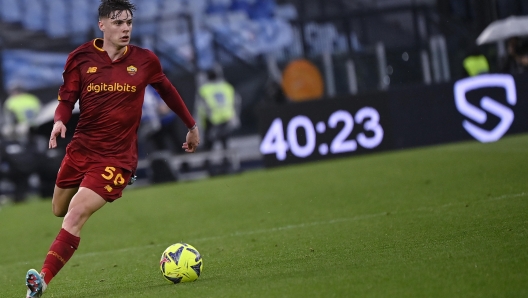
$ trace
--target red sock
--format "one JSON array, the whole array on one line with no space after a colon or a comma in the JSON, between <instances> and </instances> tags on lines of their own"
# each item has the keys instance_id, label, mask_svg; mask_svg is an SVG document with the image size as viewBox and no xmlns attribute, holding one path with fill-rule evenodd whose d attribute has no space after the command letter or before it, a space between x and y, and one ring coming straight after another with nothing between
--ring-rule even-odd
<instances>
[{"instance_id":1,"label":"red sock","mask_svg":"<svg viewBox=\"0 0 528 298\"><path fill-rule=\"evenodd\" d=\"M54 276L58 275L57 274L73 255L75 251L78 247L80 241L80 237L74 236L62 228L54 241L51 246L44 262L41 272L44 276L44 281L48 284Z\"/></svg>"}]
</instances>

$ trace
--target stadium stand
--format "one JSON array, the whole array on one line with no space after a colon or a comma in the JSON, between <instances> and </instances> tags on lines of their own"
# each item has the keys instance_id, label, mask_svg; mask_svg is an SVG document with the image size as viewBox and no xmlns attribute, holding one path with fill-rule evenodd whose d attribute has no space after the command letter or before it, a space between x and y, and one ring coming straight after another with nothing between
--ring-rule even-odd
<instances>
[{"instance_id":1,"label":"stadium stand","mask_svg":"<svg viewBox=\"0 0 528 298\"><path fill-rule=\"evenodd\" d=\"M71 16L70 12L74 10L69 10L69 1L61 0L51 0L47 2L48 6L45 11L46 27L46 32L49 37L54 38L59 38L68 36L72 36L72 32L70 30L70 23L74 23L70 16Z\"/></svg>"},{"instance_id":2,"label":"stadium stand","mask_svg":"<svg viewBox=\"0 0 528 298\"><path fill-rule=\"evenodd\" d=\"M45 9L43 1L35 0L24 0L20 2L23 3L24 11L22 12L22 16L21 20L23 25L26 29L31 30L39 31L44 30L46 22L44 17L44 13Z\"/></svg>"},{"instance_id":3,"label":"stadium stand","mask_svg":"<svg viewBox=\"0 0 528 298\"><path fill-rule=\"evenodd\" d=\"M87 37L91 35L92 31L97 29L96 23L97 17L97 12L92 9L93 1L91 0L76 0L74 8L70 10L69 15L72 21L68 22L68 24L71 34L73 43L78 44L87 39Z\"/></svg>"},{"instance_id":4,"label":"stadium stand","mask_svg":"<svg viewBox=\"0 0 528 298\"><path fill-rule=\"evenodd\" d=\"M174 63L180 64L191 71L195 71L190 64L200 69L212 68L214 58L212 53L215 39L222 43L232 46L240 51L234 55L253 56L282 48L291 42L291 26L285 21L295 18L297 14L293 5L277 6L273 0L248 1L244 0L216 0L212 1L198 0L139 0L135 2L138 8L136 16L135 36L143 46L164 52L169 56L174 55ZM98 1L92 0L79 0L74 3L64 0L54 0L44 1L26 0L20 1L2 0L0 4L2 8L1 18L4 23L19 24L26 30L44 32L49 39L68 38L72 45L78 44L97 31L96 18L96 11L89 8L97 5ZM251 43L248 49L244 50L242 45ZM276 8L279 13L275 14Z\"/></svg>"},{"instance_id":5,"label":"stadium stand","mask_svg":"<svg viewBox=\"0 0 528 298\"><path fill-rule=\"evenodd\" d=\"M13 23L14 22L20 22L22 19L22 12L20 2L16 0L2 0L0 4L1 10L0 8L0 13L2 21L7 22Z\"/></svg>"}]
</instances>

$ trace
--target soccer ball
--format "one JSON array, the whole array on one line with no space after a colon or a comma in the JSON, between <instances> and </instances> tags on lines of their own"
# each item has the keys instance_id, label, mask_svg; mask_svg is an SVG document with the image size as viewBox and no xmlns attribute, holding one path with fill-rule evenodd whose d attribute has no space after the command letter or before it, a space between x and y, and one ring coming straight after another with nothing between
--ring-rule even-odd
<instances>
[{"instance_id":1,"label":"soccer ball","mask_svg":"<svg viewBox=\"0 0 528 298\"><path fill-rule=\"evenodd\" d=\"M160 269L164 278L170 282L176 284L182 282L186 282L195 281L201 274L203 266L203 261L199 252L191 245L184 243L177 243L168 247L162 254L160 262Z\"/></svg>"}]
</instances>

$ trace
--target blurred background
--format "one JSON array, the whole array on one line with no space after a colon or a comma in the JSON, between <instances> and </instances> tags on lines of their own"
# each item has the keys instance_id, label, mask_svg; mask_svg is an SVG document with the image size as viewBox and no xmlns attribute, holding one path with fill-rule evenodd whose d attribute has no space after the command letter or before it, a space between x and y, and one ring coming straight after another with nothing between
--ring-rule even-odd
<instances>
[{"instance_id":1,"label":"blurred background","mask_svg":"<svg viewBox=\"0 0 528 298\"><path fill-rule=\"evenodd\" d=\"M139 135L140 158L135 186L199 179L277 165L290 157L284 146L284 129L281 121L280 132L268 129L279 127L275 121L287 113L292 120L296 110L324 111L330 102L359 102L358 107L374 106L395 96L408 97L418 91L420 105L433 105L438 90L451 89L457 80L482 74L503 73L522 75L528 62L528 51L523 37L527 34L528 0L136 0L132 43L152 50L157 54L166 73L200 124L205 144L197 154L187 155L180 148L187 130L152 90L147 90ZM75 129L76 117L68 123L68 136L56 150L46 150L63 69L68 53L84 42L102 35L97 26L98 0L0 0L0 101L2 108L0 148L0 194L2 202L22 202L30 196L51 198L57 170L66 146ZM380 131L364 126L371 134L361 135L371 142L357 140L365 148L396 149L466 139L468 135L456 117L458 132L465 135L412 143L403 137L391 136L393 145L384 145L385 138L374 144ZM404 105L395 100L380 109L360 109L355 118L380 120L386 137L398 130L394 122L403 123L407 110L394 114ZM314 118L312 124L291 124L298 140L291 144L292 133L286 133L292 153L301 159L312 153L304 153L310 142L310 129L324 135L326 124ZM329 157L330 153L362 153L345 139L337 139L354 149L340 151L318 141L318 159ZM504 20L520 21L512 26L515 32L500 30L501 36L483 34L488 27ZM327 123L343 133L347 118L339 118ZM265 155L274 157L266 162ZM329 142L337 137L327 136Z\"/></svg>"}]
</instances>

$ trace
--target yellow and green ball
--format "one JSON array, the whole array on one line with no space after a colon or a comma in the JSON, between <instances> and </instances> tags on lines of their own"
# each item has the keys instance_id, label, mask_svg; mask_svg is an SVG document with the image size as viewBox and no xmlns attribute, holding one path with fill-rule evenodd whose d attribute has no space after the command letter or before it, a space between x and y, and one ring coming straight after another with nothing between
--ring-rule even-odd
<instances>
[{"instance_id":1,"label":"yellow and green ball","mask_svg":"<svg viewBox=\"0 0 528 298\"><path fill-rule=\"evenodd\" d=\"M160 262L160 269L165 279L172 283L175 283L195 281L201 274L203 267L203 261L201 256L197 249L190 245L185 243L177 243L168 247L162 254Z\"/></svg>"}]
</instances>

